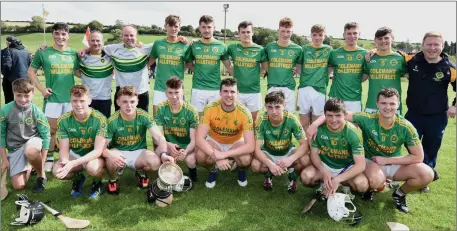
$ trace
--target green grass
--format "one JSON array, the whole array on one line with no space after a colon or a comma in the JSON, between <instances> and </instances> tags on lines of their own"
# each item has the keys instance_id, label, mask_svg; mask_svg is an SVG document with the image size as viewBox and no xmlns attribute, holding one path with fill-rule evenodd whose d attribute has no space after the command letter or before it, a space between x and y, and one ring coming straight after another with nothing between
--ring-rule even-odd
<instances>
[{"instance_id":1,"label":"green grass","mask_svg":"<svg viewBox=\"0 0 457 231\"><path fill-rule=\"evenodd\" d=\"M323 204L316 204L309 215L303 216L299 213L306 203L310 202L312 190L299 185L297 193L290 196L286 190L287 176L274 178L274 190L268 193L262 189L263 176L248 171L248 187L242 188L236 184L236 172L220 172L215 189L208 190L204 185L208 172L202 168L199 168L200 179L188 193L175 193L173 204L166 208L159 208L146 202L145 192L136 188L133 171L127 169L121 180L121 193L118 197L105 194L97 201L87 199L91 181L90 176L84 186L84 194L76 199L70 196L71 182L55 180L49 173L46 190L39 195L31 192L36 177L32 177L23 193L27 194L32 200L51 201L50 205L69 217L90 220L91 224L88 228L94 230L389 230L384 222L393 221L405 224L412 230L456 230L456 224L456 156L456 123L455 119L450 119L438 157L438 170L442 179L430 185L432 192L427 194L413 193L407 196L410 214L404 214L395 210L390 191L377 194L374 202L368 203L355 198L355 204L363 213L362 223L354 228L341 223L334 222L326 213L326 209ZM8 197L2 204L2 230L13 230L19 228L9 225L18 214L14 204L15 192L11 191ZM64 225L48 213L42 222L32 227L22 227L21 230L65 230ZM186 98L190 100L191 77L186 74L185 81ZM34 103L41 106L42 102L41 94L35 94ZM266 90L266 80L261 80L263 96ZM404 93L402 99L404 103L407 81L402 82ZM366 99L367 83L363 84L363 98ZM151 94L155 81L151 81ZM188 169L181 163L184 173ZM157 178L155 172L150 179ZM150 138L147 144L151 147ZM8 188L12 190L9 181ZM40 79L44 85L44 78Z\"/></svg>"}]
</instances>

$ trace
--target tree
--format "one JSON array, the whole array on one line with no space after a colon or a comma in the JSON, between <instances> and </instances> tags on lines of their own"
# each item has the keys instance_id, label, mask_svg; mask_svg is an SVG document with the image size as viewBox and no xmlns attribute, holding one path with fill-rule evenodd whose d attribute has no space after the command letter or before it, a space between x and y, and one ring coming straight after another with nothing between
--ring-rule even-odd
<instances>
[{"instance_id":1,"label":"tree","mask_svg":"<svg viewBox=\"0 0 457 231\"><path fill-rule=\"evenodd\" d=\"M95 30L102 31L104 27L103 24L96 20L94 20L92 21L86 26L90 28L90 30Z\"/></svg>"},{"instance_id":2,"label":"tree","mask_svg":"<svg viewBox=\"0 0 457 231\"><path fill-rule=\"evenodd\" d=\"M257 28L254 28L253 42L259 45L264 46L269 43L277 40L277 32L271 29L267 28L259 27L255 27Z\"/></svg>"},{"instance_id":3,"label":"tree","mask_svg":"<svg viewBox=\"0 0 457 231\"><path fill-rule=\"evenodd\" d=\"M332 44L330 45L334 48L332 49L336 49L342 47L342 42L338 40L333 40Z\"/></svg>"},{"instance_id":4,"label":"tree","mask_svg":"<svg viewBox=\"0 0 457 231\"><path fill-rule=\"evenodd\" d=\"M226 35L226 37L230 38L234 36L234 33L229 29L221 29L221 33L223 37L224 33L225 30Z\"/></svg>"},{"instance_id":5,"label":"tree","mask_svg":"<svg viewBox=\"0 0 457 231\"><path fill-rule=\"evenodd\" d=\"M107 40L107 44L114 44L121 43L122 41L122 33L121 29L115 29L110 32L110 34L113 36Z\"/></svg>"},{"instance_id":6,"label":"tree","mask_svg":"<svg viewBox=\"0 0 457 231\"><path fill-rule=\"evenodd\" d=\"M450 46L448 42L449 41L445 41L443 51L444 53L449 54L450 48Z\"/></svg>"},{"instance_id":7,"label":"tree","mask_svg":"<svg viewBox=\"0 0 457 231\"><path fill-rule=\"evenodd\" d=\"M323 42L324 43L322 44L331 45L333 41L333 37L331 36L326 36Z\"/></svg>"},{"instance_id":8,"label":"tree","mask_svg":"<svg viewBox=\"0 0 457 231\"><path fill-rule=\"evenodd\" d=\"M118 29L122 29L124 25L124 22L122 20L118 19L116 20L115 21L115 27Z\"/></svg>"},{"instance_id":9,"label":"tree","mask_svg":"<svg viewBox=\"0 0 457 231\"><path fill-rule=\"evenodd\" d=\"M85 24L77 24L73 26L69 29L70 34L71 33L85 33L86 29L87 28Z\"/></svg>"},{"instance_id":10,"label":"tree","mask_svg":"<svg viewBox=\"0 0 457 231\"><path fill-rule=\"evenodd\" d=\"M3 31L5 30L6 26L5 22L2 20L0 20L0 30Z\"/></svg>"},{"instance_id":11,"label":"tree","mask_svg":"<svg viewBox=\"0 0 457 231\"><path fill-rule=\"evenodd\" d=\"M190 33L194 32L194 29L192 25L189 25L185 26L181 26L181 31L190 32Z\"/></svg>"},{"instance_id":12,"label":"tree","mask_svg":"<svg viewBox=\"0 0 457 231\"><path fill-rule=\"evenodd\" d=\"M298 45L303 46L309 44L309 41L302 37L296 34L292 34L291 39L291 41Z\"/></svg>"},{"instance_id":13,"label":"tree","mask_svg":"<svg viewBox=\"0 0 457 231\"><path fill-rule=\"evenodd\" d=\"M153 24L151 26L152 31L153 30L159 30L159 27L157 25Z\"/></svg>"},{"instance_id":14,"label":"tree","mask_svg":"<svg viewBox=\"0 0 457 231\"><path fill-rule=\"evenodd\" d=\"M38 31L43 30L44 23L45 23L43 18L40 16L33 16L32 18L32 22L30 22L30 29L34 31Z\"/></svg>"},{"instance_id":15,"label":"tree","mask_svg":"<svg viewBox=\"0 0 457 231\"><path fill-rule=\"evenodd\" d=\"M402 42L397 43L396 49L400 50L405 51L407 47L406 43L402 41Z\"/></svg>"}]
</instances>

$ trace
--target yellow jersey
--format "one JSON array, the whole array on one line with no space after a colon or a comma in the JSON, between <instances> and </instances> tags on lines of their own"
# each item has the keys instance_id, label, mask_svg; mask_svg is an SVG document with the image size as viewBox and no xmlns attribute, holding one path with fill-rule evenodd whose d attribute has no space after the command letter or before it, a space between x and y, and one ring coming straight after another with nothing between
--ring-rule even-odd
<instances>
[{"instance_id":1,"label":"yellow jersey","mask_svg":"<svg viewBox=\"0 0 457 231\"><path fill-rule=\"evenodd\" d=\"M248 109L243 105L237 101L235 103L235 110L228 112L223 110L221 103L221 98L207 105L204 109L202 117L200 122L202 125L205 124L209 126L209 136L211 137L219 143L224 144L232 144L239 140L243 135L243 133L249 131L253 131L253 123L252 116Z\"/></svg>"}]
</instances>

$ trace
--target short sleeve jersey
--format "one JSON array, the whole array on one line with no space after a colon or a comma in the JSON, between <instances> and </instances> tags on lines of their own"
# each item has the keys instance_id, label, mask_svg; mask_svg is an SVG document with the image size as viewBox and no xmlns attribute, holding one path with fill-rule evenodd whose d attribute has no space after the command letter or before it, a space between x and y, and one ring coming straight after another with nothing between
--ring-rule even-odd
<instances>
[{"instance_id":1,"label":"short sleeve jersey","mask_svg":"<svg viewBox=\"0 0 457 231\"><path fill-rule=\"evenodd\" d=\"M268 70L267 87L286 87L294 91L296 84L295 80L293 76L293 69L300 59L302 53L302 49L299 45L292 43L288 47L281 46L276 42L272 42L267 44L265 48L269 64L268 66Z\"/></svg>"},{"instance_id":2,"label":"short sleeve jersey","mask_svg":"<svg viewBox=\"0 0 457 231\"><path fill-rule=\"evenodd\" d=\"M248 109L245 106L238 102L236 102L235 109L229 112L223 110L220 99L209 104L205 107L202 115L200 125L209 125L209 136L215 140L219 143L224 144L232 144L239 140L243 137L244 132L253 131L253 125L252 116Z\"/></svg>"}]
</instances>

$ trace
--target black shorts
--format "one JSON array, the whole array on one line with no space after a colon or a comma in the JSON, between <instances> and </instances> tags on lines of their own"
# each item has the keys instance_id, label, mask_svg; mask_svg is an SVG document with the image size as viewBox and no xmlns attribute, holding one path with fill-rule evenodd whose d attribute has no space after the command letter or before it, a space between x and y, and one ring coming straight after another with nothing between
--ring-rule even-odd
<instances>
[{"instance_id":1,"label":"black shorts","mask_svg":"<svg viewBox=\"0 0 457 231\"><path fill-rule=\"evenodd\" d=\"M149 93L147 92L143 93L138 95L138 103L137 107L142 109L148 112L149 100ZM115 111L119 110L120 107L118 106L116 102L117 98L117 94L120 88L121 87L117 86L114 98L115 105Z\"/></svg>"},{"instance_id":2,"label":"black shorts","mask_svg":"<svg viewBox=\"0 0 457 231\"><path fill-rule=\"evenodd\" d=\"M90 107L97 110L103 114L106 118L109 118L111 115L111 109L112 103L111 99L107 99L109 100L92 100Z\"/></svg>"}]
</instances>

